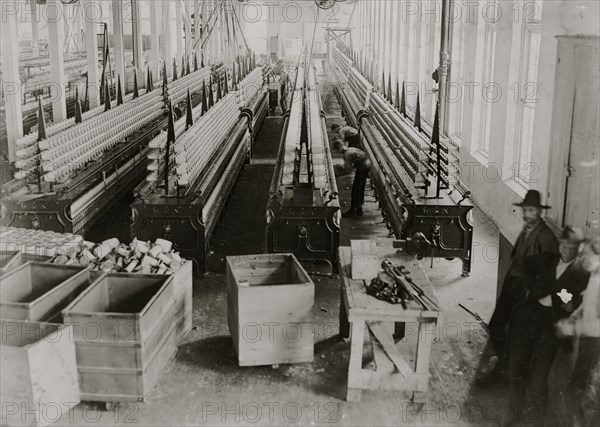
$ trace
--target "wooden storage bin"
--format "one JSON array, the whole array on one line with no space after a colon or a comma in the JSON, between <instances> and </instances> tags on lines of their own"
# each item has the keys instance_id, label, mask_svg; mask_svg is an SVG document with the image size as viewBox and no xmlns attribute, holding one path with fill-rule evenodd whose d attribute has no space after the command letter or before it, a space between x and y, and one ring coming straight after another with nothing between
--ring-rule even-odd
<instances>
[{"instance_id":1,"label":"wooden storage bin","mask_svg":"<svg viewBox=\"0 0 600 427\"><path fill-rule=\"evenodd\" d=\"M4 274L9 271L21 265L21 253L18 251L14 251L6 252L2 251L0 254L0 275Z\"/></svg>"},{"instance_id":2,"label":"wooden storage bin","mask_svg":"<svg viewBox=\"0 0 600 427\"><path fill-rule=\"evenodd\" d=\"M82 400L111 402L128 401L143 401L149 394L163 369L173 357L177 348L175 329L176 325L173 283L173 276L115 273L105 275L86 290L63 311L64 323L72 325L76 346L77 362Z\"/></svg>"},{"instance_id":3,"label":"wooden storage bin","mask_svg":"<svg viewBox=\"0 0 600 427\"><path fill-rule=\"evenodd\" d=\"M173 274L173 282L175 305L176 331L176 339L178 343L192 328L193 312L192 308L193 304L193 264L191 260L186 260L180 269Z\"/></svg>"},{"instance_id":4,"label":"wooden storage bin","mask_svg":"<svg viewBox=\"0 0 600 427\"><path fill-rule=\"evenodd\" d=\"M57 420L53 418L56 412L53 408L58 408L64 413L80 402L76 363L75 346L71 339L72 333L70 326L57 324L30 322L17 320L1 319L0 368L2 375L2 387L0 387L0 399L2 407L3 421L10 425L49 425Z\"/></svg>"},{"instance_id":5,"label":"wooden storage bin","mask_svg":"<svg viewBox=\"0 0 600 427\"><path fill-rule=\"evenodd\" d=\"M31 254L25 253L18 251L0 251L0 276L18 267L27 262L38 262L45 263L49 261L52 257L41 255Z\"/></svg>"},{"instance_id":6,"label":"wooden storage bin","mask_svg":"<svg viewBox=\"0 0 600 427\"><path fill-rule=\"evenodd\" d=\"M65 307L78 295L95 280L101 275L98 273L82 267L58 265L33 262L28 262L12 270L0 277L0 310L3 318L37 321L60 321L60 312Z\"/></svg>"},{"instance_id":7,"label":"wooden storage bin","mask_svg":"<svg viewBox=\"0 0 600 427\"><path fill-rule=\"evenodd\" d=\"M275 364L309 362L313 360L314 349L313 316L314 294L314 284L306 272L293 254L269 254L232 257L227 257L228 324L240 366L270 365Z\"/></svg>"},{"instance_id":8,"label":"wooden storage bin","mask_svg":"<svg viewBox=\"0 0 600 427\"><path fill-rule=\"evenodd\" d=\"M21 257L22 263L29 262L33 262L48 263L53 257L51 256L39 254L25 253L21 252Z\"/></svg>"}]
</instances>

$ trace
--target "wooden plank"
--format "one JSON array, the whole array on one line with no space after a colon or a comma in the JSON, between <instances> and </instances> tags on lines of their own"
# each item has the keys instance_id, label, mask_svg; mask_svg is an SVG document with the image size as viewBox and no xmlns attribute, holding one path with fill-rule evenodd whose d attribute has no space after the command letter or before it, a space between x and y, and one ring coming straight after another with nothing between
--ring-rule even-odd
<instances>
[{"instance_id":1,"label":"wooden plank","mask_svg":"<svg viewBox=\"0 0 600 427\"><path fill-rule=\"evenodd\" d=\"M421 312L414 310L405 310L404 313L399 313L395 311L390 311L378 310L375 314L367 308L355 309L351 312L350 320L356 319L388 321L403 322L429 322L439 317L439 312L433 311L425 311Z\"/></svg>"},{"instance_id":2,"label":"wooden plank","mask_svg":"<svg viewBox=\"0 0 600 427\"><path fill-rule=\"evenodd\" d=\"M176 332L176 339L178 344L186 334L191 330L193 321L193 265L192 261L186 260L180 269L173 274L173 290L175 302Z\"/></svg>"},{"instance_id":3,"label":"wooden plank","mask_svg":"<svg viewBox=\"0 0 600 427\"><path fill-rule=\"evenodd\" d=\"M398 370L403 376L407 376L413 373L413 371L404 359L399 354L391 335L383 329L381 322L370 321L366 323L373 334L382 346L390 360L391 360Z\"/></svg>"},{"instance_id":4,"label":"wooden plank","mask_svg":"<svg viewBox=\"0 0 600 427\"><path fill-rule=\"evenodd\" d=\"M351 323L351 345L348 369L348 374L347 393L346 400L351 401L360 400L360 393L353 392L353 390L365 388L361 386L360 374L362 367L362 358L364 343L364 339L365 323L361 321Z\"/></svg>"},{"instance_id":5,"label":"wooden plank","mask_svg":"<svg viewBox=\"0 0 600 427\"><path fill-rule=\"evenodd\" d=\"M389 375L379 375L374 371L363 369L358 375L355 385L355 387L365 390L385 390L408 391L427 391L428 377L423 375L414 374L406 377L397 372Z\"/></svg>"},{"instance_id":6,"label":"wooden plank","mask_svg":"<svg viewBox=\"0 0 600 427\"><path fill-rule=\"evenodd\" d=\"M431 332L431 324L423 323L419 323L419 334L417 347L416 364L416 372L423 375L429 375L429 364L432 345L436 334ZM427 330L429 326L429 331Z\"/></svg>"},{"instance_id":7,"label":"wooden plank","mask_svg":"<svg viewBox=\"0 0 600 427\"><path fill-rule=\"evenodd\" d=\"M0 370L2 374L2 387L0 387L0 400L4 404L15 404L17 411L13 413L8 406L3 411L3 421L10 425L22 425L24 421L34 422L32 414L23 413L24 408L28 411L38 406L42 408L48 405L58 405L62 408L68 409L79 403L79 391L74 343L71 339L71 327L57 324L1 319L2 338L0 346ZM37 425L48 425L50 421L41 416Z\"/></svg>"},{"instance_id":8,"label":"wooden plank","mask_svg":"<svg viewBox=\"0 0 600 427\"><path fill-rule=\"evenodd\" d=\"M374 359L376 366L376 371L378 375L390 375L397 371L394 364L391 360L387 355L383 347L379 341L373 333L369 333L370 340Z\"/></svg>"},{"instance_id":9,"label":"wooden plank","mask_svg":"<svg viewBox=\"0 0 600 427\"><path fill-rule=\"evenodd\" d=\"M21 252L17 251L13 251L9 252L0 252L0 276L8 272L21 265L22 261Z\"/></svg>"},{"instance_id":10,"label":"wooden plank","mask_svg":"<svg viewBox=\"0 0 600 427\"><path fill-rule=\"evenodd\" d=\"M351 240L351 277L355 280L370 280L376 277L380 269L380 265L377 250L377 245L375 241L371 240Z\"/></svg>"}]
</instances>

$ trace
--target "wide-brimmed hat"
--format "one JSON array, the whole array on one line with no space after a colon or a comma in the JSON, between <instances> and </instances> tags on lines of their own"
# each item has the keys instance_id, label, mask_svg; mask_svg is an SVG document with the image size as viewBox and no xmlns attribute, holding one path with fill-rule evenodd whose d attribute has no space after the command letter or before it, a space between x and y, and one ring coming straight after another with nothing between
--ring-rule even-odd
<instances>
[{"instance_id":1,"label":"wide-brimmed hat","mask_svg":"<svg viewBox=\"0 0 600 427\"><path fill-rule=\"evenodd\" d=\"M541 197L540 193L536 190L528 190L522 202L512 204L521 207L535 207L543 209L548 209L551 207L546 205L541 204Z\"/></svg>"},{"instance_id":2,"label":"wide-brimmed hat","mask_svg":"<svg viewBox=\"0 0 600 427\"><path fill-rule=\"evenodd\" d=\"M573 243L580 243L586 240L586 238L583 229L579 227L575 227L568 225L563 228L563 229L559 237L558 236L558 241L562 242Z\"/></svg>"}]
</instances>

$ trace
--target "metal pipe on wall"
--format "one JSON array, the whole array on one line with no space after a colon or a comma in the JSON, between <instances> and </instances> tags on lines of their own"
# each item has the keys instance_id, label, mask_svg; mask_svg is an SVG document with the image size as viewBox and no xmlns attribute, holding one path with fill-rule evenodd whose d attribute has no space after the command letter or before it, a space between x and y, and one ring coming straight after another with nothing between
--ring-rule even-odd
<instances>
[{"instance_id":1,"label":"metal pipe on wall","mask_svg":"<svg viewBox=\"0 0 600 427\"><path fill-rule=\"evenodd\" d=\"M445 134L447 130L447 95L447 89L448 69L450 65L450 57L448 52L449 36L451 23L450 21L449 12L452 0L442 0L441 34L440 52L439 57L440 60L438 72L439 80L438 94L439 110L439 117L440 133Z\"/></svg>"}]
</instances>

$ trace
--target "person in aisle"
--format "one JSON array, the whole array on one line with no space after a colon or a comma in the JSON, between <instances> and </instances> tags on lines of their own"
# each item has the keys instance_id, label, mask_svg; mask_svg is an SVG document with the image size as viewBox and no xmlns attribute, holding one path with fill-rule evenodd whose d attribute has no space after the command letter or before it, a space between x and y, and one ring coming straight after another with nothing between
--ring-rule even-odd
<instances>
[{"instance_id":1,"label":"person in aisle","mask_svg":"<svg viewBox=\"0 0 600 427\"><path fill-rule=\"evenodd\" d=\"M344 218L352 218L363 215L362 207L364 203L364 193L371 166L370 161L364 152L357 148L347 147L337 138L333 144L333 149L343 155L344 163L338 175L343 175L350 174L354 168L355 172L351 193L351 205L348 211L341 216Z\"/></svg>"},{"instance_id":2,"label":"person in aisle","mask_svg":"<svg viewBox=\"0 0 600 427\"><path fill-rule=\"evenodd\" d=\"M343 126L343 127L338 124L332 124L331 131L348 147L353 148L360 149L360 145L359 132L354 128L350 126Z\"/></svg>"},{"instance_id":3,"label":"person in aisle","mask_svg":"<svg viewBox=\"0 0 600 427\"><path fill-rule=\"evenodd\" d=\"M546 410L547 396L547 378L560 345L569 350L570 341L558 337L555 328L556 321L569 317L582 302L581 294L586 288L591 273L583 268L582 256L578 257L579 249L585 238L582 230L576 227L566 226L559 238L559 254L546 252L528 257L523 261L522 272L529 278L525 281L528 285L525 300L517 303L510 324L509 339L509 406L512 418L508 424L533 422L537 426L543 425Z\"/></svg>"},{"instance_id":4,"label":"person in aisle","mask_svg":"<svg viewBox=\"0 0 600 427\"><path fill-rule=\"evenodd\" d=\"M583 303L568 318L560 320L556 325L559 336L572 338L577 345L577 357L566 395L569 403L570 420L569 425L580 427L596 426L600 425L600 237L595 237L587 240L582 251L582 267L592 274L583 295Z\"/></svg>"},{"instance_id":5,"label":"person in aisle","mask_svg":"<svg viewBox=\"0 0 600 427\"><path fill-rule=\"evenodd\" d=\"M511 264L504 278L501 292L489 323L490 339L497 355L486 362L483 370L477 378L477 382L481 385L489 385L501 379L506 379L506 372L508 365L508 347L507 343L509 323L516 305L524 300L527 287L526 278L522 270L523 262L527 257L544 253L558 254L558 242L553 232L542 218L543 211L551 207L541 204L541 194L535 190L529 190L522 202L513 204L522 208L524 226L516 241L511 254Z\"/></svg>"}]
</instances>

